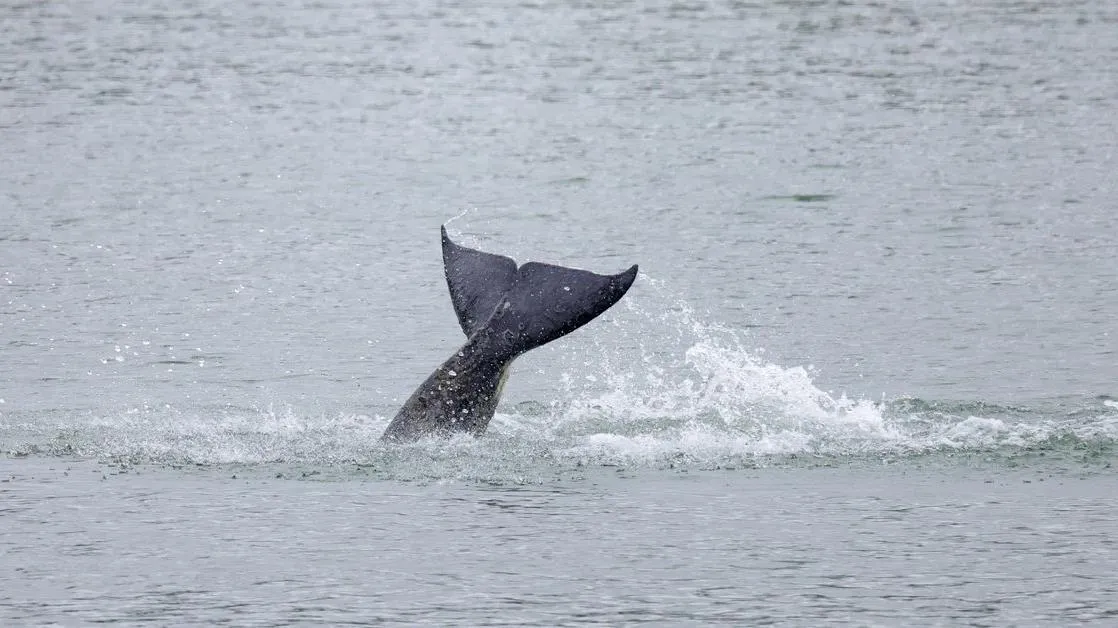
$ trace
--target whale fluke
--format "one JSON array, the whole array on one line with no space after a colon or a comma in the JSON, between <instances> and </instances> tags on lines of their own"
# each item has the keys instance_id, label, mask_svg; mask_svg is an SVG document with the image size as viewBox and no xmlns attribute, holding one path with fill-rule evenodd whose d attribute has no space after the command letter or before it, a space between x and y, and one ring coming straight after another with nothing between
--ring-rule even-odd
<instances>
[{"instance_id":1,"label":"whale fluke","mask_svg":"<svg viewBox=\"0 0 1118 628\"><path fill-rule=\"evenodd\" d=\"M453 306L467 342L418 387L390 424L381 440L404 441L431 435L448 435L455 432L483 433L494 413L509 364L520 354L563 336L590 322L622 298L634 281L638 271L637 264L618 274L608 275L532 261L518 267L513 259L460 246L449 239L444 226L441 231L444 268Z\"/></svg>"}]
</instances>

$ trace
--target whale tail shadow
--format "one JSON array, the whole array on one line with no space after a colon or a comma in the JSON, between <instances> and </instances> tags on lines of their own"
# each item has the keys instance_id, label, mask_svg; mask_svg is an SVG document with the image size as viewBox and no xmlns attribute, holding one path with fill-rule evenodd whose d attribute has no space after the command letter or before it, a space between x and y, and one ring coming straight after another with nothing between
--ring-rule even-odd
<instances>
[{"instance_id":1,"label":"whale tail shadow","mask_svg":"<svg viewBox=\"0 0 1118 628\"><path fill-rule=\"evenodd\" d=\"M531 261L519 266L509 257L484 252L459 245L449 239L444 225L442 229L442 248L446 278L457 317L464 333L470 338L480 333L488 334L512 357L566 335L594 319L622 298L634 281L638 271L637 264L616 275L601 275L588 271Z\"/></svg>"}]
</instances>

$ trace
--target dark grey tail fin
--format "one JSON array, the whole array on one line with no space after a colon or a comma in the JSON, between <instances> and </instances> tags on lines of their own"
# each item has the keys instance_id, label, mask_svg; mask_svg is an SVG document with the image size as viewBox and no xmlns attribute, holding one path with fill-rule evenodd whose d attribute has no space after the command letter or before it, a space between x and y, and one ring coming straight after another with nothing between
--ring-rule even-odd
<instances>
[{"instance_id":1,"label":"dark grey tail fin","mask_svg":"<svg viewBox=\"0 0 1118 628\"><path fill-rule=\"evenodd\" d=\"M586 324L620 300L635 280L638 269L636 265L617 275L605 275L554 265L530 262L517 268L512 259L463 247L450 241L444 227L442 234L444 261L447 279L456 313L464 332L471 336L480 329L487 329L514 356L556 339Z\"/></svg>"}]
</instances>

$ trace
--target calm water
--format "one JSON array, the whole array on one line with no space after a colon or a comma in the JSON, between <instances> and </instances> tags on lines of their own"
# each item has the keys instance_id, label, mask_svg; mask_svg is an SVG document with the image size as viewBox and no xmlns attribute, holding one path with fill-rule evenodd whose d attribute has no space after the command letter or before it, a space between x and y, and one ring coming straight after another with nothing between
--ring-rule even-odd
<instances>
[{"instance_id":1,"label":"calm water","mask_svg":"<svg viewBox=\"0 0 1118 628\"><path fill-rule=\"evenodd\" d=\"M926 2L313 3L279 8L269 4L92 2L7 4L0 9L0 623L78 624L99 621L170 623L428 622L437 624L706 623L1021 625L1118 622L1118 473L1118 263L1118 8L1109 2ZM437 227L445 221L462 242L518 257L614 272L638 262L644 272L623 302L589 327L520 359L487 437L383 448L375 441L402 400L462 340L442 280Z\"/></svg>"}]
</instances>

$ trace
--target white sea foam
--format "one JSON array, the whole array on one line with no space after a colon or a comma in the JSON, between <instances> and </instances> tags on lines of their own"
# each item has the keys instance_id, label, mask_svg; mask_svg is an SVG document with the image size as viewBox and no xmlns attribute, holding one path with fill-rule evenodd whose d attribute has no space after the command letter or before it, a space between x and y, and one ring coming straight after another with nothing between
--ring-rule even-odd
<instances>
[{"instance_id":1,"label":"white sea foam","mask_svg":"<svg viewBox=\"0 0 1118 628\"><path fill-rule=\"evenodd\" d=\"M811 367L779 365L765 359L763 350L749 347L745 333L704 322L683 305L647 313L631 306L613 330L586 356L575 355L558 368L563 391L552 401L502 405L485 438L435 439L405 446L383 446L378 441L388 419L343 413L309 415L286 405L251 408L178 408L146 405L117 412L66 414L32 420L9 417L0 427L0 452L69 454L126 461L213 465L278 463L328 465L355 463L381 469L394 477L518 477L531 468L607 465L704 468L775 464L792 457L891 457L947 451L965 452L1044 447L1061 438L1110 447L1118 438L1118 404L1108 399L1095 408L1066 417L974 403L951 406L911 400L880 402L823 391L815 384ZM665 330L654 337L648 329Z\"/></svg>"}]
</instances>

